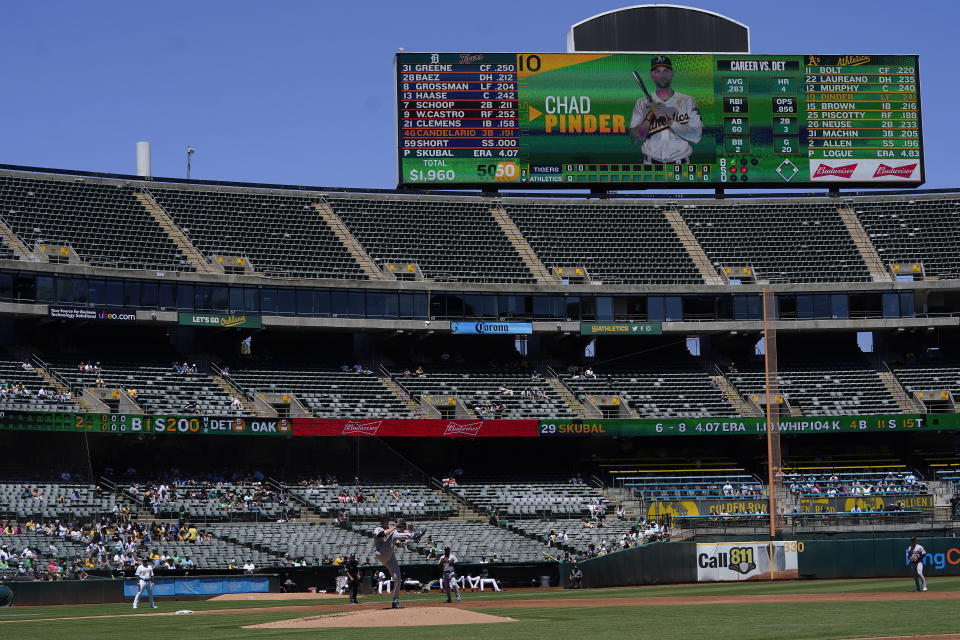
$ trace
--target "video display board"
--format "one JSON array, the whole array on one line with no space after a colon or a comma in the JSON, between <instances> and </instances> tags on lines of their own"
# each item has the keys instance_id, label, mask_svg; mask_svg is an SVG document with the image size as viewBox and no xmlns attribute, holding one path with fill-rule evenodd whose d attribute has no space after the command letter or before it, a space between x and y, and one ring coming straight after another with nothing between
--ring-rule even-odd
<instances>
[{"instance_id":1,"label":"video display board","mask_svg":"<svg viewBox=\"0 0 960 640\"><path fill-rule=\"evenodd\" d=\"M401 188L449 187L638 189L655 188L845 187L916 187L924 182L918 58L912 55L807 55L445 53L399 53L396 57L398 136L398 183Z\"/></svg>"}]
</instances>

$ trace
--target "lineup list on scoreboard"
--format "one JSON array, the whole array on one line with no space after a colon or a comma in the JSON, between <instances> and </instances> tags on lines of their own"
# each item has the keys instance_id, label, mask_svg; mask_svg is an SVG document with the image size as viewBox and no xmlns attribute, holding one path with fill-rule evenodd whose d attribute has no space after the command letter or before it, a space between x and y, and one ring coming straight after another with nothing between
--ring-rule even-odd
<instances>
[{"instance_id":1,"label":"lineup list on scoreboard","mask_svg":"<svg viewBox=\"0 0 960 640\"><path fill-rule=\"evenodd\" d=\"M519 98L516 55L459 55L456 62L440 62L439 54L431 54L428 62L401 63L399 70L401 121L401 154L406 158L413 157L420 160L408 175L410 182L457 182L456 170L444 160L448 158L475 159L477 175L489 178L519 178L517 161L520 153ZM497 159L499 163L482 161ZM486 173L492 164L493 173Z\"/></svg>"},{"instance_id":2,"label":"lineup list on scoreboard","mask_svg":"<svg viewBox=\"0 0 960 640\"><path fill-rule=\"evenodd\" d=\"M652 54L487 54L441 53L397 55L399 186L422 187L466 185L631 188L663 187L792 186L802 183L829 186L883 184L921 185L923 179L921 126L917 58L913 56L820 55L786 56L675 55L667 58L672 78L666 87L658 86L651 67ZM660 103L648 117L667 116L641 140L632 140L643 95L654 91ZM668 161L649 153L648 140L682 131L672 139L688 150L680 160ZM689 97L703 125L695 132L677 126L690 118L674 106Z\"/></svg>"}]
</instances>

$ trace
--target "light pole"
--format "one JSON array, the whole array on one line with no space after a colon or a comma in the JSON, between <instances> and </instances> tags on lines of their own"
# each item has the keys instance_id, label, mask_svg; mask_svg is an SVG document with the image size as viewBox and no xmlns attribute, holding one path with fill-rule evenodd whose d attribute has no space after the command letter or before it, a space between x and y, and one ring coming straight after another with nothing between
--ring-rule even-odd
<instances>
[{"instance_id":1,"label":"light pole","mask_svg":"<svg viewBox=\"0 0 960 640\"><path fill-rule=\"evenodd\" d=\"M190 179L191 169L191 158L192 154L196 151L193 147L188 145L187 150L187 171L186 175L187 179Z\"/></svg>"}]
</instances>

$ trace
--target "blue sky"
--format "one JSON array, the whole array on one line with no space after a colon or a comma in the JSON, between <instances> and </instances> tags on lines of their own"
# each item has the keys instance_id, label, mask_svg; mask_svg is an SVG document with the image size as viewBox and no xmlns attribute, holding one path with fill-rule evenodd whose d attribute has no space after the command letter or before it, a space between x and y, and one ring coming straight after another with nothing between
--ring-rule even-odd
<instances>
[{"instance_id":1,"label":"blue sky","mask_svg":"<svg viewBox=\"0 0 960 640\"><path fill-rule=\"evenodd\" d=\"M389 188L395 186L395 125L393 121L392 56L400 46L410 51L563 51L568 27L579 20L623 5L580 0L452 2L214 2L159 2L6 2L0 22L0 110L0 163L124 173L135 172L135 141L152 142L154 176L184 177L186 145L195 146L193 178L311 185ZM725 14L750 26L753 53L919 53L927 187L960 187L955 151L960 107L958 5L952 2L833 1L809 0L804 3L729 0L691 5Z\"/></svg>"}]
</instances>

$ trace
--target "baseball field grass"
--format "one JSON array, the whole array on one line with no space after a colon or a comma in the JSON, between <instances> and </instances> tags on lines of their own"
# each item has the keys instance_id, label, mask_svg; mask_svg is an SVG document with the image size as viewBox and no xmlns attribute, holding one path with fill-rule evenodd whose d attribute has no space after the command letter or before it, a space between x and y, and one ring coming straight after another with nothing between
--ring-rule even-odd
<instances>
[{"instance_id":1,"label":"baseball field grass","mask_svg":"<svg viewBox=\"0 0 960 640\"><path fill-rule=\"evenodd\" d=\"M931 579L929 593L915 594L910 579L803 581L769 583L707 584L583 590L513 590L500 592L466 593L461 607L511 619L510 623L411 627L399 629L404 635L419 640L502 637L559 640L567 638L653 638L662 639L709 638L713 640L860 638L960 633L960 577ZM353 628L319 629L243 629L247 625L357 610L346 605L346 598L319 603L281 600L245 601L160 601L157 611L143 605L134 612L128 604L22 607L0 610L0 638L58 638L184 637L211 640L230 638L284 638L321 637L368 640L387 629ZM406 606L443 605L437 592L403 596ZM384 609L390 605L386 595L361 598L362 609ZM184 608L196 612L191 615L169 615Z\"/></svg>"}]
</instances>

